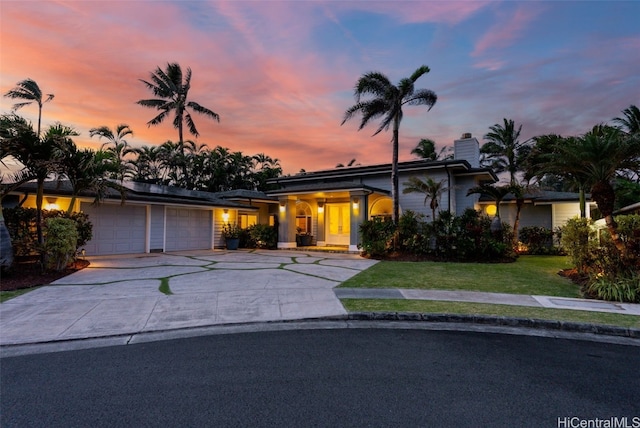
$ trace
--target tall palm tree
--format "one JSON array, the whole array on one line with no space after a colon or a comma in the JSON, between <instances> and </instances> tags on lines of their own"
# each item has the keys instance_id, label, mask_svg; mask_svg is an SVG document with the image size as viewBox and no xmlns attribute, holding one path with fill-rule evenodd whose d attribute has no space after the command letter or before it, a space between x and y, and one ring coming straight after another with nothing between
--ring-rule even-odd
<instances>
[{"instance_id":1,"label":"tall palm tree","mask_svg":"<svg viewBox=\"0 0 640 428\"><path fill-rule=\"evenodd\" d=\"M516 129L514 121L503 118L503 124L495 124L489 128L491 130L483 138L488 141L481 148L481 153L485 155L490 167L499 173L505 171L509 173L511 186L517 184L516 173L523 168L523 164L529 152L529 143L524 143L519 141L522 125Z\"/></svg>"},{"instance_id":2,"label":"tall palm tree","mask_svg":"<svg viewBox=\"0 0 640 428\"><path fill-rule=\"evenodd\" d=\"M354 93L356 104L347 109L341 124L343 124L359 112L362 116L358 130L362 129L373 119L382 118L380 125L373 136L392 127L393 133L392 140L392 168L391 172L393 209L392 220L397 223L399 216L398 161L399 137L399 128L403 115L402 106L407 105L427 105L429 111L437 101L437 95L431 90L415 88L415 82L422 76L430 71L429 67L422 65L410 77L401 79L397 85L393 85L387 76L379 72L369 72L360 77L355 86ZM363 96L371 96L364 101Z\"/></svg>"},{"instance_id":3,"label":"tall palm tree","mask_svg":"<svg viewBox=\"0 0 640 428\"><path fill-rule=\"evenodd\" d=\"M105 138L106 141L101 145L101 150L105 150L113 155L113 159L117 167L111 174L113 178L122 181L128 176L131 171L132 167L128 160L125 159L128 155L134 153L132 149L125 138L128 136L133 136L133 132L127 124L118 124L115 129L115 132L106 126L97 127L89 130L90 137L98 136L98 139Z\"/></svg>"},{"instance_id":4,"label":"tall palm tree","mask_svg":"<svg viewBox=\"0 0 640 428\"><path fill-rule=\"evenodd\" d=\"M37 135L40 137L42 108L43 104L50 101L54 98L54 94L47 94L47 98L43 101L43 94L37 83L33 80L29 78L17 83L16 87L8 91L4 96L9 98L26 100L25 102L13 104L13 110L17 110L24 106L32 104L34 101L38 106L38 112Z\"/></svg>"},{"instance_id":5,"label":"tall palm tree","mask_svg":"<svg viewBox=\"0 0 640 428\"><path fill-rule=\"evenodd\" d=\"M157 125L163 122L167 117L173 113L173 125L178 131L178 145L182 152L184 144L183 129L185 122L189 131L193 136L198 137L199 133L192 118L191 111L207 116L219 122L219 115L211 110L193 101L188 100L192 72L190 68L186 68L186 72L184 76L181 67L178 63L168 63L165 71L159 67L150 74L151 81L139 79L158 98L139 100L136 104L161 111L160 113L148 122L148 126ZM187 176L186 166L182 173Z\"/></svg>"},{"instance_id":6,"label":"tall palm tree","mask_svg":"<svg viewBox=\"0 0 640 428\"><path fill-rule=\"evenodd\" d=\"M622 127L628 134L635 135L640 134L640 109L634 105L630 105L630 107L622 111L624 117L617 117L612 120Z\"/></svg>"},{"instance_id":7,"label":"tall palm tree","mask_svg":"<svg viewBox=\"0 0 640 428\"><path fill-rule=\"evenodd\" d=\"M425 195L424 204L426 205L427 201L430 201L430 207L432 211L432 222L435 222L436 218L436 211L439 205L439 201L442 195L448 188L444 186L445 180L435 181L433 178L426 176L424 181L418 177L410 176L408 181L403 183L404 187L403 192L404 194L413 193L421 193Z\"/></svg>"}]
</instances>

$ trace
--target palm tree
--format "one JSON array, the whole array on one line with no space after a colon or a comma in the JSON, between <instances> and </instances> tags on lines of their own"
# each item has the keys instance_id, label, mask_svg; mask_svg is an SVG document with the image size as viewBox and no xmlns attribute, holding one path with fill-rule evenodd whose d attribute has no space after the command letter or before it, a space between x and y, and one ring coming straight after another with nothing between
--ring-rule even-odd
<instances>
[{"instance_id":1,"label":"palm tree","mask_svg":"<svg viewBox=\"0 0 640 428\"><path fill-rule=\"evenodd\" d=\"M124 137L133 136L133 132L127 124L120 124L115 127L115 132L106 126L90 129L89 132L90 137L98 136L99 139L104 138L107 140L102 144L101 149L113 154L113 158L117 167L111 174L113 178L122 181L128 176L132 168L131 165L125 158L134 151L129 145Z\"/></svg>"},{"instance_id":2,"label":"palm tree","mask_svg":"<svg viewBox=\"0 0 640 428\"><path fill-rule=\"evenodd\" d=\"M445 151L447 151L448 147L441 148L439 152L436 152L435 147L435 142L430 139L421 139L416 146L410 153L419 157L419 158L434 161L450 159L453 155L444 155Z\"/></svg>"},{"instance_id":3,"label":"palm tree","mask_svg":"<svg viewBox=\"0 0 640 428\"><path fill-rule=\"evenodd\" d=\"M356 158L352 158L347 164L346 167L350 167L354 165L356 161ZM342 163L338 163L336 166L336 168L343 168L346 166Z\"/></svg>"},{"instance_id":4,"label":"palm tree","mask_svg":"<svg viewBox=\"0 0 640 428\"><path fill-rule=\"evenodd\" d=\"M583 178L590 188L592 198L596 203L605 220L607 228L616 247L621 255L625 256L627 252L625 244L620 238L617 231L617 225L613 215L615 199L615 193L612 183L619 171L627 169L636 173L640 172L640 140L636 138L628 138L619 128L603 125L596 125L593 129L581 137L564 140L564 144L557 146L558 162L554 167L561 168L567 174ZM561 173L559 168L557 173Z\"/></svg>"},{"instance_id":5,"label":"palm tree","mask_svg":"<svg viewBox=\"0 0 640 428\"><path fill-rule=\"evenodd\" d=\"M495 201L496 209L496 214L490 226L492 232L497 233L502 231L502 224L500 214L500 204L507 195L512 192L512 186L508 185L499 186L492 184L482 184L482 185L474 187L468 190L467 195L468 196L472 194L478 194L490 197Z\"/></svg>"},{"instance_id":6,"label":"palm tree","mask_svg":"<svg viewBox=\"0 0 640 428\"><path fill-rule=\"evenodd\" d=\"M42 107L44 103L50 101L54 98L54 94L47 94L47 98L43 101L43 95L41 90L38 85L34 80L28 78L17 83L16 87L7 92L4 96L9 98L26 100L25 102L13 104L13 110L17 110L34 102L38 104L38 113L37 136L40 136Z\"/></svg>"},{"instance_id":7,"label":"palm tree","mask_svg":"<svg viewBox=\"0 0 640 428\"><path fill-rule=\"evenodd\" d=\"M490 127L490 131L483 138L488 141L481 147L481 153L485 155L490 167L499 173L507 171L510 176L510 184L514 185L517 184L516 173L522 169L524 161L529 153L529 145L519 141L522 125L520 125L516 130L514 121L503 118L503 125L497 124Z\"/></svg>"},{"instance_id":8,"label":"palm tree","mask_svg":"<svg viewBox=\"0 0 640 428\"><path fill-rule=\"evenodd\" d=\"M413 177L409 177L408 181L403 183L404 187L403 192L404 194L413 193L421 193L425 195L424 206L430 199L430 207L432 211L432 222L435 222L436 218L436 211L439 205L439 200L442 195L448 188L444 186L445 180L435 181L433 178L426 176L424 181L417 177L411 176Z\"/></svg>"},{"instance_id":9,"label":"palm tree","mask_svg":"<svg viewBox=\"0 0 640 428\"><path fill-rule=\"evenodd\" d=\"M430 71L429 67L422 65L410 77L401 79L397 86L392 84L387 76L379 72L369 72L360 77L355 86L354 93L356 104L346 110L342 123L343 124L359 112L362 116L358 130L362 129L373 119L382 117L381 124L373 135L377 134L392 127L393 133L392 141L393 149L391 171L393 209L392 220L397 223L399 216L398 171L399 129L403 115L402 106L407 105L427 105L429 111L437 101L437 96L433 91L425 89L415 89L415 82L422 76ZM367 95L372 97L365 100L361 98Z\"/></svg>"},{"instance_id":10,"label":"palm tree","mask_svg":"<svg viewBox=\"0 0 640 428\"><path fill-rule=\"evenodd\" d=\"M150 74L151 81L139 80L159 98L139 100L137 104L158 110L161 112L148 122L148 126L161 124L172 112L174 114L173 125L178 131L179 140L178 144L181 151L183 150L184 141L183 136L183 127L185 122L190 133L198 138L199 133L191 116L190 110L209 117L219 122L219 115L209 109L202 106L196 102L187 100L192 72L188 67L184 76L180 65L176 63L168 63L165 71L159 67ZM187 176L186 167L183 167L183 175Z\"/></svg>"},{"instance_id":11,"label":"palm tree","mask_svg":"<svg viewBox=\"0 0 640 428\"><path fill-rule=\"evenodd\" d=\"M622 127L628 134L635 135L640 133L640 109L634 105L630 105L630 107L622 111L624 117L617 117L612 120Z\"/></svg>"}]
</instances>

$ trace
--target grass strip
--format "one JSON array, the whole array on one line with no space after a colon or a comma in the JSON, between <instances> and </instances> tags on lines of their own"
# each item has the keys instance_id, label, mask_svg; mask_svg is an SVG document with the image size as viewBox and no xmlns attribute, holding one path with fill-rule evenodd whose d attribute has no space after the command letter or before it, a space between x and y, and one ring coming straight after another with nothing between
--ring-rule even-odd
<instances>
[{"instance_id":1,"label":"grass strip","mask_svg":"<svg viewBox=\"0 0 640 428\"><path fill-rule=\"evenodd\" d=\"M30 288L23 289L8 291L0 291L0 303L4 302L11 299L27 293L41 287L32 287Z\"/></svg>"},{"instance_id":2,"label":"grass strip","mask_svg":"<svg viewBox=\"0 0 640 428\"><path fill-rule=\"evenodd\" d=\"M566 321L595 324L611 325L628 328L640 328L640 316L586 311L528 307L478 303L390 299L341 299L342 304L349 312L402 312L425 313L435 313L502 316L518 318Z\"/></svg>"},{"instance_id":3,"label":"grass strip","mask_svg":"<svg viewBox=\"0 0 640 428\"><path fill-rule=\"evenodd\" d=\"M516 262L488 264L484 263L412 262L382 261L342 283L339 287L364 288L389 288L457 290L566 297L580 297L579 287L568 279L557 274L560 270L570 268L567 258L562 256L520 256Z\"/></svg>"},{"instance_id":4,"label":"grass strip","mask_svg":"<svg viewBox=\"0 0 640 428\"><path fill-rule=\"evenodd\" d=\"M166 295L171 295L173 294L170 288L169 283L169 278L161 278L160 281L159 291Z\"/></svg>"}]
</instances>

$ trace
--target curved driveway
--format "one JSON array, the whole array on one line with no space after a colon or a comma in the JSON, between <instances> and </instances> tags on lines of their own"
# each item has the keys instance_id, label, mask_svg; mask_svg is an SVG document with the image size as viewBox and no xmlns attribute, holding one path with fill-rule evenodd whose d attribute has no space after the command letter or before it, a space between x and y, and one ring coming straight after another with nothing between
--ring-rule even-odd
<instances>
[{"instance_id":1,"label":"curved driveway","mask_svg":"<svg viewBox=\"0 0 640 428\"><path fill-rule=\"evenodd\" d=\"M221 324L292 320L344 315L346 312L332 288L377 262L349 254L315 253L295 251L259 251L203 251L157 254L92 257L90 267L0 305L0 345L9 345L125 335L146 332Z\"/></svg>"}]
</instances>

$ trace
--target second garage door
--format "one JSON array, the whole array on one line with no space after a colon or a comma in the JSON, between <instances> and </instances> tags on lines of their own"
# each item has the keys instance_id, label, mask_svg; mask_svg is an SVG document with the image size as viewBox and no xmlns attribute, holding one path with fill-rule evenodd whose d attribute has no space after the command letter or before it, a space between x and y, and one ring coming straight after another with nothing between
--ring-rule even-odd
<instances>
[{"instance_id":1,"label":"second garage door","mask_svg":"<svg viewBox=\"0 0 640 428\"><path fill-rule=\"evenodd\" d=\"M212 248L212 212L209 210L187 209L179 208L167 208L166 213L166 251L196 250L201 249L208 249Z\"/></svg>"}]
</instances>

